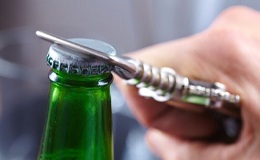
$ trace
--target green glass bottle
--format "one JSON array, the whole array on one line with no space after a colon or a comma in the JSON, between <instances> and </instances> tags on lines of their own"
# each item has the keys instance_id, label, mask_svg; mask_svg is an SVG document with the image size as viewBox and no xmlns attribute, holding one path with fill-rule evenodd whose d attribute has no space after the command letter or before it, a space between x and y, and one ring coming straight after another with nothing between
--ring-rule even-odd
<instances>
[{"instance_id":1,"label":"green glass bottle","mask_svg":"<svg viewBox=\"0 0 260 160\"><path fill-rule=\"evenodd\" d=\"M104 62L71 50L56 44L53 44L50 48L47 57L47 63L52 69L49 75L50 82L51 80L49 97L50 95L49 109L40 151L38 158L38 160L113 160L113 147L112 124L111 104L110 93L110 84L112 83L113 77L111 71L113 67ZM115 54L115 50L109 45L100 41L85 39L71 39L75 42L108 54Z\"/></svg>"}]
</instances>

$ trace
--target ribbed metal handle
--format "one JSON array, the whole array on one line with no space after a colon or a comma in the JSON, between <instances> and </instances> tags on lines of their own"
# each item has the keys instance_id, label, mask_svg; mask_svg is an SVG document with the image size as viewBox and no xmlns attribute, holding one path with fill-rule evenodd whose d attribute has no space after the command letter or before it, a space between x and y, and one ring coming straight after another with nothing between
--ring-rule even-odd
<instances>
[{"instance_id":1,"label":"ribbed metal handle","mask_svg":"<svg viewBox=\"0 0 260 160\"><path fill-rule=\"evenodd\" d=\"M158 68L142 62L134 60L129 61L136 66L137 71L135 77L127 81L130 85L134 85L139 88L139 93L141 96L154 98L156 101L165 102L173 101L175 102L183 102L192 104L205 106L206 108L210 108L219 110L232 115L239 115L239 106L240 98L238 95L234 95L226 91L224 85L218 82L214 83L210 83L192 80L189 79L176 73L173 69L164 67L162 68ZM232 110L232 112L227 112L227 110Z\"/></svg>"}]
</instances>

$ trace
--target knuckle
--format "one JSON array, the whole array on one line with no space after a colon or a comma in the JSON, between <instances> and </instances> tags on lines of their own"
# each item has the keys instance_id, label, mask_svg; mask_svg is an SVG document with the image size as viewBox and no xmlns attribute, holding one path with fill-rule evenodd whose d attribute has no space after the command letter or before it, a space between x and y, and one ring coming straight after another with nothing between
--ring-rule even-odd
<instances>
[{"instance_id":1,"label":"knuckle","mask_svg":"<svg viewBox=\"0 0 260 160\"><path fill-rule=\"evenodd\" d=\"M236 31L229 28L216 28L208 32L208 38L210 42L206 42L204 43L210 44L208 48L208 52L214 54L209 54L213 57L214 61L214 64L219 67L219 69L223 71L224 72L230 72L235 73L240 72L241 66L246 66L247 61L246 63L245 57L247 57L249 53L249 44L245 43L247 40L246 36Z\"/></svg>"},{"instance_id":2,"label":"knuckle","mask_svg":"<svg viewBox=\"0 0 260 160\"><path fill-rule=\"evenodd\" d=\"M233 6L229 8L222 12L221 16L231 18L237 17L239 15L251 14L255 12L251 9L247 7L243 6Z\"/></svg>"},{"instance_id":3,"label":"knuckle","mask_svg":"<svg viewBox=\"0 0 260 160\"><path fill-rule=\"evenodd\" d=\"M210 37L212 37L212 38L220 51L222 51L221 53L227 54L226 55L226 56L230 55L231 56L235 56L239 54L239 55L244 53L244 44L245 35L242 35L244 34L238 31L234 30L233 30L230 28L218 28L213 30L212 30L210 34L211 34Z\"/></svg>"},{"instance_id":4,"label":"knuckle","mask_svg":"<svg viewBox=\"0 0 260 160\"><path fill-rule=\"evenodd\" d=\"M248 25L246 24L257 24L257 22L252 20L255 19L259 19L260 15L260 13L259 12L249 8L242 6L234 6L236 7L232 7L225 10L218 16L211 27L215 28L218 27L222 27L226 28L229 27L235 29L244 29L242 28Z\"/></svg>"}]
</instances>

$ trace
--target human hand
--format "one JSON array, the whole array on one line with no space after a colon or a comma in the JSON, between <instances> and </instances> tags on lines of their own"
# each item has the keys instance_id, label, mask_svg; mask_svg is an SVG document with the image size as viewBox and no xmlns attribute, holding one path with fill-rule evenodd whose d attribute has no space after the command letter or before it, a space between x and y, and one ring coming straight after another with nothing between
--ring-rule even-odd
<instances>
[{"instance_id":1,"label":"human hand","mask_svg":"<svg viewBox=\"0 0 260 160\"><path fill-rule=\"evenodd\" d=\"M116 79L117 84L126 98L131 109L139 121L149 129L147 136L147 140L150 147L157 155L163 159L197 159L201 160L206 159L213 159L217 160L224 159L260 159L260 103L260 74L255 73L260 67L260 13L243 7L234 7L222 13L208 29L203 32L196 35L175 41L156 45L128 55L135 58L158 67L171 67L178 73L193 79L211 82L220 82L226 85L228 91L241 96L241 117L243 124L240 135L236 142L229 144L208 140L208 138L219 133L219 128L218 121L210 114L206 112L188 112L166 104L157 102L151 99L146 99L138 95L136 88L127 85L118 79Z\"/></svg>"}]
</instances>

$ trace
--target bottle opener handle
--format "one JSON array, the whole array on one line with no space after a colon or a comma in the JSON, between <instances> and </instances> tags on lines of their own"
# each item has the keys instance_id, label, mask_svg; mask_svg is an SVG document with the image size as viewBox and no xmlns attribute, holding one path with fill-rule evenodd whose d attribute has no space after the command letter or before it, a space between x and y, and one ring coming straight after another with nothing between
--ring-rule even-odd
<instances>
[{"instance_id":1,"label":"bottle opener handle","mask_svg":"<svg viewBox=\"0 0 260 160\"><path fill-rule=\"evenodd\" d=\"M176 105L189 104L196 106L201 109L212 109L227 115L236 117L240 117L240 96L227 92L224 84L218 82L214 83L205 82L193 80L178 74L172 69L167 67L159 68L153 66L127 57L120 57L118 56L105 54L99 51L81 45L70 41L61 37L48 33L40 31L36 31L36 35L48 41L50 41L79 52L80 53L100 59L105 61L110 64L114 65L113 71L123 79L127 80L128 84L136 86L139 90L139 95L146 97L151 97L157 101Z\"/></svg>"}]
</instances>

